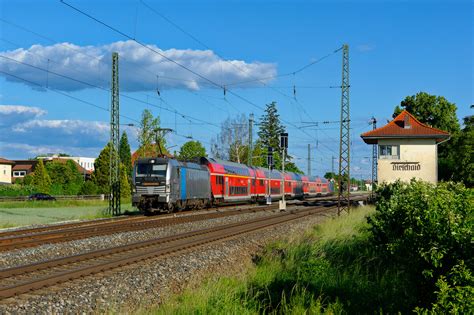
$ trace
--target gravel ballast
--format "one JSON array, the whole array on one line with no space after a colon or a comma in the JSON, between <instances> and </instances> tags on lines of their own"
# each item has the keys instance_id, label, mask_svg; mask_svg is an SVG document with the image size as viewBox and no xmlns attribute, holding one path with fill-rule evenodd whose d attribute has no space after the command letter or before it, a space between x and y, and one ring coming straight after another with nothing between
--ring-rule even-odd
<instances>
[{"instance_id":1,"label":"gravel ballast","mask_svg":"<svg viewBox=\"0 0 474 315\"><path fill-rule=\"evenodd\" d=\"M335 209L323 214L310 216L224 241L203 246L188 252L162 258L157 258L118 269L96 276L91 276L55 287L42 290L29 295L23 295L17 298L0 301L0 314L62 313L99 313L109 310L133 311L137 309L159 304L166 297L181 290L190 283L198 283L201 278L211 274L215 276L230 275L241 270L251 262L253 256L259 252L263 246L278 239L301 233L312 226L319 223L327 217L335 214ZM219 225L247 220L251 218L275 215L271 212L258 212L222 218L183 224L160 228L93 238L58 244L47 245L36 248L16 251L2 254L1 264L3 268L10 266L56 257L124 244Z\"/></svg>"}]
</instances>

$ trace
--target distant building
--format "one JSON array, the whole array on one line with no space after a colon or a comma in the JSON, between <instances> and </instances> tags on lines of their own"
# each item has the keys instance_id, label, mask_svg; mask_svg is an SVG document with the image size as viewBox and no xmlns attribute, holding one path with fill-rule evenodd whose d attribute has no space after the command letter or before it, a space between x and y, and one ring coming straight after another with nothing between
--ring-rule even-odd
<instances>
[{"instance_id":1,"label":"distant building","mask_svg":"<svg viewBox=\"0 0 474 315\"><path fill-rule=\"evenodd\" d=\"M38 162L37 160L13 160L14 164L12 168L12 181L14 182L16 179L25 177L27 175L34 172L34 170Z\"/></svg>"},{"instance_id":2,"label":"distant building","mask_svg":"<svg viewBox=\"0 0 474 315\"><path fill-rule=\"evenodd\" d=\"M437 145L441 142L447 141L450 137L449 133L429 126L419 122L412 114L405 110L385 126L363 133L360 137L368 144L376 144L378 147L378 164L377 168L378 176L377 181L380 183L385 182L389 183L397 180L408 181L414 178L420 179L432 183L437 183L438 177L438 162Z\"/></svg>"},{"instance_id":3,"label":"distant building","mask_svg":"<svg viewBox=\"0 0 474 315\"><path fill-rule=\"evenodd\" d=\"M72 160L75 162L87 171L91 171L90 172L94 171L94 167L95 159L97 158L85 157L76 157L64 156L60 156L56 154L52 154L47 156L41 157L37 157L44 160L56 160L60 159L67 160Z\"/></svg>"},{"instance_id":4,"label":"distant building","mask_svg":"<svg viewBox=\"0 0 474 315\"><path fill-rule=\"evenodd\" d=\"M0 158L0 184L11 184L12 182L12 168L14 164L14 162L6 159Z\"/></svg>"}]
</instances>

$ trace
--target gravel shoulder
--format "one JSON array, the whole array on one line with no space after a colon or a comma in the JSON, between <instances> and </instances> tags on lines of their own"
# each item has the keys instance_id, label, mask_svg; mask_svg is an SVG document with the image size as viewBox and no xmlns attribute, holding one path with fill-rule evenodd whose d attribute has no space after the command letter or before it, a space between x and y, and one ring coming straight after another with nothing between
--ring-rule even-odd
<instances>
[{"instance_id":1,"label":"gravel shoulder","mask_svg":"<svg viewBox=\"0 0 474 315\"><path fill-rule=\"evenodd\" d=\"M0 302L0 313L5 314L58 313L101 313L105 311L120 312L131 312L158 304L169 295L180 291L185 287L193 283L198 283L205 277L231 275L244 270L263 246L278 239L301 233L312 226L335 214L334 210L329 213L315 215L225 241L200 247L190 252L150 260L108 272L98 276L90 276L83 279L40 291L14 299L10 299ZM122 233L104 237L99 237L59 244L47 245L36 248L3 253L0 262L1 268L42 260L46 257L50 258L84 252L96 249L125 244L141 240L154 238L213 226L242 221L252 218L273 215L273 212L259 212L235 216L141 231Z\"/></svg>"}]
</instances>

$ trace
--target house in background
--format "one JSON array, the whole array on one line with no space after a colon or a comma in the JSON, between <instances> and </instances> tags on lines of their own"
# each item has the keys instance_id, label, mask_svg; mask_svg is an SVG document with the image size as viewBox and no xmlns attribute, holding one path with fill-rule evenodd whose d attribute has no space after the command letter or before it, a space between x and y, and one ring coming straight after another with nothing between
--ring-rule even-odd
<instances>
[{"instance_id":1,"label":"house in background","mask_svg":"<svg viewBox=\"0 0 474 315\"><path fill-rule=\"evenodd\" d=\"M34 170L39 161L36 160L13 160L14 164L12 168L11 175L12 173L12 182L14 183L16 179L20 178L24 178L27 175L34 172Z\"/></svg>"},{"instance_id":2,"label":"house in background","mask_svg":"<svg viewBox=\"0 0 474 315\"><path fill-rule=\"evenodd\" d=\"M65 160L72 160L75 162L87 171L91 171L90 172L94 171L94 165L96 158L86 157L79 157L65 156L61 156L57 154L49 154L46 156L41 156L37 158L42 159L45 161L45 162L49 160L60 160L58 159Z\"/></svg>"},{"instance_id":3,"label":"house in background","mask_svg":"<svg viewBox=\"0 0 474 315\"><path fill-rule=\"evenodd\" d=\"M12 161L2 158L0 158L0 184L11 184L12 182L12 168L14 164L14 161Z\"/></svg>"},{"instance_id":4,"label":"house in background","mask_svg":"<svg viewBox=\"0 0 474 315\"><path fill-rule=\"evenodd\" d=\"M411 114L408 111L404 110L388 124L379 128L363 133L361 136L365 143L378 145L378 163L377 165L378 183L389 183L399 180L407 182L414 178L433 183L437 183L438 179L438 157L437 146L442 142L449 140L450 136L448 132L434 128L420 122Z\"/></svg>"}]
</instances>

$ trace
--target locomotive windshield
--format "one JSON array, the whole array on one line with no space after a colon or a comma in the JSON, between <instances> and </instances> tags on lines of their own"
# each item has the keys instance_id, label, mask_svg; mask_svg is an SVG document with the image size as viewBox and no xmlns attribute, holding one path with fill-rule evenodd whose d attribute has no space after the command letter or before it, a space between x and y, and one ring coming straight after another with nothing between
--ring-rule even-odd
<instances>
[{"instance_id":1,"label":"locomotive windshield","mask_svg":"<svg viewBox=\"0 0 474 315\"><path fill-rule=\"evenodd\" d=\"M144 177L148 176L157 177L166 177L166 174L167 164L137 164L136 172L136 176L139 177Z\"/></svg>"}]
</instances>

